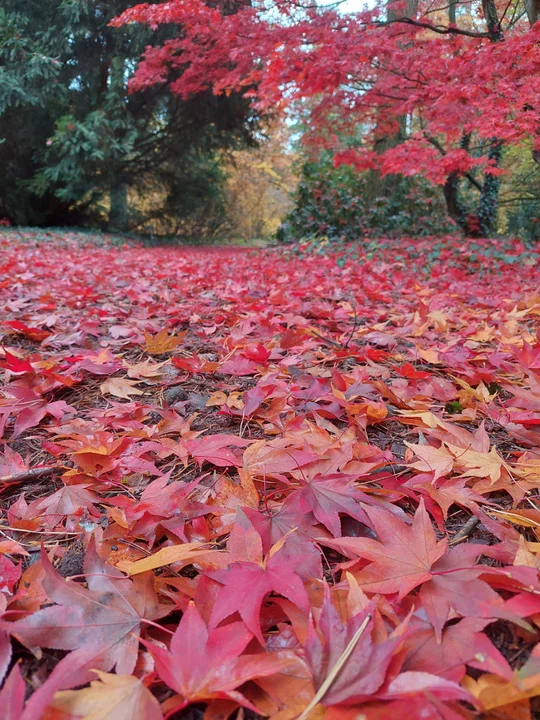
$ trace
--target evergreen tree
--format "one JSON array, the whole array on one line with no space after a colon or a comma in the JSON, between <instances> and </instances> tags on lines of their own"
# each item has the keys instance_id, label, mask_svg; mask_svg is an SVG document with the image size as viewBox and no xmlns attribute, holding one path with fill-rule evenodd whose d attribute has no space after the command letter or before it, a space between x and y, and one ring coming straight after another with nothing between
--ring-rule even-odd
<instances>
[{"instance_id":1,"label":"evergreen tree","mask_svg":"<svg viewBox=\"0 0 540 720\"><path fill-rule=\"evenodd\" d=\"M128 82L146 45L161 43L178 34L180 28L171 25L154 32L144 26L110 28L110 20L135 3L129 0L27 0L4 0L0 16L0 162L4 171L0 181L0 214L19 224L52 224L91 223L121 231L142 226L158 216L161 231L177 230L182 218L219 211L221 174L218 161L220 152L250 143L257 120L239 94L219 98L207 91L185 100L170 95L160 85L129 95Z\"/></svg>"}]
</instances>

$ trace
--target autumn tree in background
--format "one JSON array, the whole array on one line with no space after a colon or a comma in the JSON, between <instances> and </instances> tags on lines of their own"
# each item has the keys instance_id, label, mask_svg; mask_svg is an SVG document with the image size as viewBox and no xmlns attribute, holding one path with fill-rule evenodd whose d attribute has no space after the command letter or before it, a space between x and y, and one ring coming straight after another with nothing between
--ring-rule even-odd
<instances>
[{"instance_id":1,"label":"autumn tree in background","mask_svg":"<svg viewBox=\"0 0 540 720\"><path fill-rule=\"evenodd\" d=\"M296 154L291 145L291 132L283 123L276 123L269 126L266 130L264 138L260 138L258 148L241 150L233 153L229 164L223 168L227 175L224 200L226 225L225 230L230 237L248 240L273 236L279 230L282 220L293 207L292 194L296 188L298 179L295 173Z\"/></svg>"},{"instance_id":2,"label":"autumn tree in background","mask_svg":"<svg viewBox=\"0 0 540 720\"><path fill-rule=\"evenodd\" d=\"M157 230L164 233L200 226L202 219L210 226L223 213L221 192L225 178L220 167L221 152L251 145L259 116L239 93L217 96L208 87L184 100L158 85L128 95L127 84L145 47L165 42L181 33L181 26L174 24L154 32L143 26L120 29L109 27L112 18L135 4L129 0L27 0L3 0L0 15L0 215L18 224L64 225L89 224L115 230ZM170 71L173 79L182 75L181 67Z\"/></svg>"},{"instance_id":3,"label":"autumn tree in background","mask_svg":"<svg viewBox=\"0 0 540 720\"><path fill-rule=\"evenodd\" d=\"M525 6L515 0L474 0L470 3L422 0L413 5L396 0L389 9L386 2L356 13L342 13L334 6L320 8L281 1L271 6L261 0L231 16L198 0L176 0L160 5L141 5L126 11L116 23L143 24L159 27L174 22L186 25L185 33L147 51L130 88L137 91L166 81L171 68L181 65L186 70L170 86L174 93L185 99L207 87L219 94L244 89L257 109L284 107L307 97L311 102L310 128L305 138L333 151L337 162L388 174L420 175L444 188L448 212L469 234L484 235L492 231L497 211L501 155L505 149L531 139L535 158L540 151L540 60L538 15L535 3ZM401 142L390 143L379 152L375 145L381 137L393 137L401 132ZM475 189L475 203L465 203L462 189L465 183ZM360 140L345 146L340 138L355 136L360 126L364 131Z\"/></svg>"}]
</instances>

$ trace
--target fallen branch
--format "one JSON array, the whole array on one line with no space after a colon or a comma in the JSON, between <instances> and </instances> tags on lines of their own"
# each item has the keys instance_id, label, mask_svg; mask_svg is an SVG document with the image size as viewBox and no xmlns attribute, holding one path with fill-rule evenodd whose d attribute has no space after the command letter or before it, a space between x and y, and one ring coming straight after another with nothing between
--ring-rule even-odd
<instances>
[{"instance_id":1,"label":"fallen branch","mask_svg":"<svg viewBox=\"0 0 540 720\"><path fill-rule=\"evenodd\" d=\"M479 518L475 516L471 516L467 522L463 526L449 542L450 546L457 544L468 538L479 523Z\"/></svg>"},{"instance_id":2,"label":"fallen branch","mask_svg":"<svg viewBox=\"0 0 540 720\"><path fill-rule=\"evenodd\" d=\"M0 477L0 484L12 484L22 482L37 480L54 474L58 468L57 466L53 466L49 467L39 467L18 473L13 474Z\"/></svg>"},{"instance_id":3,"label":"fallen branch","mask_svg":"<svg viewBox=\"0 0 540 720\"><path fill-rule=\"evenodd\" d=\"M316 331L315 330L311 330L311 334L319 339L324 342L334 347L336 347L342 350L344 346L340 343L335 341L320 334Z\"/></svg>"}]
</instances>

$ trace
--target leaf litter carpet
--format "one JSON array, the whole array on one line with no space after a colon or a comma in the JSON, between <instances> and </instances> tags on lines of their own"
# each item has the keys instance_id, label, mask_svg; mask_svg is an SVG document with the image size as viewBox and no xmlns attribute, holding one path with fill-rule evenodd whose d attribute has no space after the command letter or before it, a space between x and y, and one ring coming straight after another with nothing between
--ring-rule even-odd
<instances>
[{"instance_id":1,"label":"leaf litter carpet","mask_svg":"<svg viewBox=\"0 0 540 720\"><path fill-rule=\"evenodd\" d=\"M9 720L253 718L333 720L538 718L540 687L540 366L538 254L516 242L486 241L471 249L459 239L389 242L344 263L331 254L299 256L282 250L146 249L65 233L4 232L0 237L0 612L0 709Z\"/></svg>"}]
</instances>

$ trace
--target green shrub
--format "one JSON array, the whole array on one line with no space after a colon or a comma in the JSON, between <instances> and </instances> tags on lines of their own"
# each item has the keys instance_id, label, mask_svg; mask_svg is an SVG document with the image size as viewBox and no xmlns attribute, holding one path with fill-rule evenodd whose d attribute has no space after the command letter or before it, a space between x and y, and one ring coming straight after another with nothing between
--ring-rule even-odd
<instances>
[{"instance_id":1,"label":"green shrub","mask_svg":"<svg viewBox=\"0 0 540 720\"><path fill-rule=\"evenodd\" d=\"M327 154L318 162L304 163L295 199L297 204L294 209L285 219L278 233L278 239L285 241L313 237L326 237L330 240L350 241L383 236L390 237L402 235L417 236L427 236L455 232L457 226L447 217L441 191L420 177L406 178L395 176L384 178L379 184L380 196L373 199L370 184L375 179L368 173L360 174L349 166L333 167L331 156Z\"/></svg>"}]
</instances>

